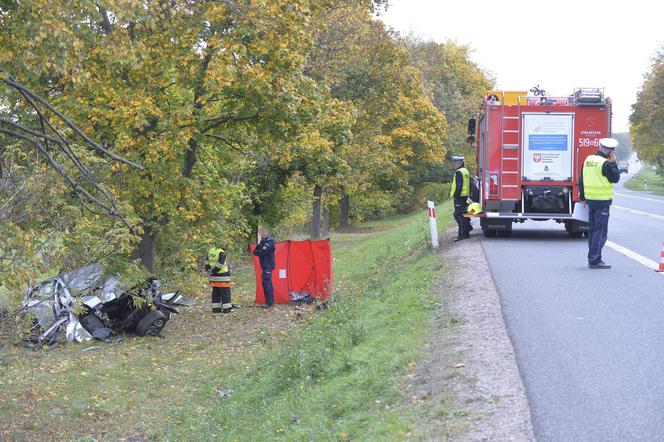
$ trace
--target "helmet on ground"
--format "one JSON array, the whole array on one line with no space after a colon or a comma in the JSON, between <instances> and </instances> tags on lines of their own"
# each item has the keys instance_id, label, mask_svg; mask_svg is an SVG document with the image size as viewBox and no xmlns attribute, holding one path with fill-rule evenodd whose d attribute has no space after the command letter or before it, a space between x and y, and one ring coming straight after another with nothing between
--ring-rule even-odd
<instances>
[{"instance_id":1,"label":"helmet on ground","mask_svg":"<svg viewBox=\"0 0 664 442\"><path fill-rule=\"evenodd\" d=\"M479 203L475 202L468 206L468 213L474 215L475 215L481 212L482 210L481 206Z\"/></svg>"}]
</instances>

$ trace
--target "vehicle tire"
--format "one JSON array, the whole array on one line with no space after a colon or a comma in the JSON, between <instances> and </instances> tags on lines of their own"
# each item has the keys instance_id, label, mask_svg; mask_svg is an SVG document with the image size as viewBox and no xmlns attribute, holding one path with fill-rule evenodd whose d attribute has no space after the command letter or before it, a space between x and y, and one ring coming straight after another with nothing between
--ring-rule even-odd
<instances>
[{"instance_id":1,"label":"vehicle tire","mask_svg":"<svg viewBox=\"0 0 664 442\"><path fill-rule=\"evenodd\" d=\"M568 232L571 238L576 238L574 239L582 238L583 234L583 232L578 232L570 231L572 232Z\"/></svg>"},{"instance_id":2,"label":"vehicle tire","mask_svg":"<svg viewBox=\"0 0 664 442\"><path fill-rule=\"evenodd\" d=\"M583 232L583 236L586 238L590 237L589 236L589 232Z\"/></svg>"},{"instance_id":3,"label":"vehicle tire","mask_svg":"<svg viewBox=\"0 0 664 442\"><path fill-rule=\"evenodd\" d=\"M141 319L136 327L135 331L137 335L142 336L158 336L168 320L164 314L164 313L158 310L154 310L149 312Z\"/></svg>"},{"instance_id":4,"label":"vehicle tire","mask_svg":"<svg viewBox=\"0 0 664 442\"><path fill-rule=\"evenodd\" d=\"M492 238L496 237L496 235L497 231L494 229L485 229L483 232L484 236L487 238Z\"/></svg>"},{"instance_id":5,"label":"vehicle tire","mask_svg":"<svg viewBox=\"0 0 664 442\"><path fill-rule=\"evenodd\" d=\"M505 237L510 237L512 233L512 232L511 228L510 230L498 230L497 233L498 237L502 237L507 238Z\"/></svg>"},{"instance_id":6,"label":"vehicle tire","mask_svg":"<svg viewBox=\"0 0 664 442\"><path fill-rule=\"evenodd\" d=\"M98 317L93 314L88 314L79 319L79 321L84 328L90 333L92 333L96 330L105 327L104 323Z\"/></svg>"}]
</instances>

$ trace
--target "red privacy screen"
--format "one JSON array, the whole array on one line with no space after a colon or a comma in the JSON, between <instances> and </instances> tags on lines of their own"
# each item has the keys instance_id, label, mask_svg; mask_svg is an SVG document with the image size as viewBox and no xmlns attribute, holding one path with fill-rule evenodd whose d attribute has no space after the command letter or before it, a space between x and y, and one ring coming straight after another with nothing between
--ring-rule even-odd
<instances>
[{"instance_id":1,"label":"red privacy screen","mask_svg":"<svg viewBox=\"0 0 664 442\"><path fill-rule=\"evenodd\" d=\"M313 296L324 300L328 298L331 292L333 279L332 268L332 261L330 243L329 239L317 241L285 241L276 243L275 257L276 267L272 274L272 280L274 292L274 302L278 304L287 304L290 300L289 292L298 292L305 291ZM261 282L261 271L258 257L253 256L256 279L256 302L260 304L266 303ZM251 243L250 247L252 255L256 245Z\"/></svg>"}]
</instances>

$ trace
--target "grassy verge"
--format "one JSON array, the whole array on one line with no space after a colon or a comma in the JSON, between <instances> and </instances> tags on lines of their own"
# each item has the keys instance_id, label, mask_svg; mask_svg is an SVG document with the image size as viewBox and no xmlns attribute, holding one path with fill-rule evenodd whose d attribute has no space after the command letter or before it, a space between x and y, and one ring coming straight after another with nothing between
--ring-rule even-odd
<instances>
[{"instance_id":1,"label":"grassy verge","mask_svg":"<svg viewBox=\"0 0 664 442\"><path fill-rule=\"evenodd\" d=\"M660 175L651 167L644 167L631 179L626 183L625 187L632 190L641 191L646 191L646 180L647 182L647 191L653 192L660 195L664 195L664 177Z\"/></svg>"},{"instance_id":2,"label":"grassy verge","mask_svg":"<svg viewBox=\"0 0 664 442\"><path fill-rule=\"evenodd\" d=\"M35 356L18 351L0 356L0 438L109 439L127 437L174 440L258 440L401 439L410 431L411 419L398 407L400 378L409 363L419 356L434 302L430 289L440 269L440 261L427 247L428 224L424 213L364 224L358 233L332 235L335 258L335 299L330 308L316 315L286 306L267 313L247 307L225 322L202 311L189 313L188 320L170 326L166 340L128 338L119 346L102 345L102 349L83 353L80 346L70 345ZM451 222L448 205L439 210L442 229ZM252 281L248 280L239 298L250 304Z\"/></svg>"}]
</instances>

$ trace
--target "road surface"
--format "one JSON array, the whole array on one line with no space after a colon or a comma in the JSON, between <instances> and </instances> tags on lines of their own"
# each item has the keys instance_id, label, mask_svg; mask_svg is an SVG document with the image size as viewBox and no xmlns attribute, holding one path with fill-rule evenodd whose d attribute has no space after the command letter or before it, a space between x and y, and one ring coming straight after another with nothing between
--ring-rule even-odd
<instances>
[{"instance_id":1,"label":"road surface","mask_svg":"<svg viewBox=\"0 0 664 442\"><path fill-rule=\"evenodd\" d=\"M609 242L603 252L603 260L613 265L611 270L591 270L586 267L587 239L570 239L562 226L552 222L529 222L515 227L511 238L482 238L482 244L500 297L507 328L514 346L520 372L527 392L536 438L542 441L595 441L664 440L664 275L651 269L658 264L664 238L664 198L641 192L633 192L618 184L609 222ZM639 169L632 163L630 176Z\"/></svg>"}]
</instances>

